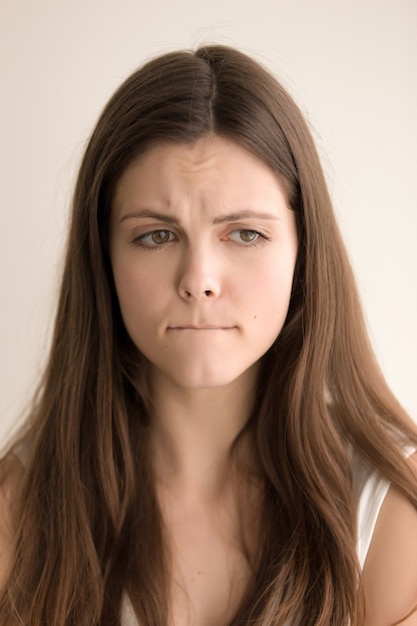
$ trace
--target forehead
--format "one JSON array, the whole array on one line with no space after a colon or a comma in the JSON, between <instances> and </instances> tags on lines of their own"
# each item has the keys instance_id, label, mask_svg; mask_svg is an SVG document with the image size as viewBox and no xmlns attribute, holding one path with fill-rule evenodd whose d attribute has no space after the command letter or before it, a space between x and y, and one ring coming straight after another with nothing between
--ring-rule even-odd
<instances>
[{"instance_id":1,"label":"forehead","mask_svg":"<svg viewBox=\"0 0 417 626\"><path fill-rule=\"evenodd\" d=\"M113 200L113 208L116 212L129 201L137 200L146 201L157 198L167 201L177 195L203 194L214 201L218 200L220 196L232 198L238 202L265 199L271 200L277 195L286 197L285 188L278 176L260 159L248 150L235 142L219 136L208 136L191 143L184 144L166 143L159 143L150 147L127 167L117 183Z\"/></svg>"}]
</instances>

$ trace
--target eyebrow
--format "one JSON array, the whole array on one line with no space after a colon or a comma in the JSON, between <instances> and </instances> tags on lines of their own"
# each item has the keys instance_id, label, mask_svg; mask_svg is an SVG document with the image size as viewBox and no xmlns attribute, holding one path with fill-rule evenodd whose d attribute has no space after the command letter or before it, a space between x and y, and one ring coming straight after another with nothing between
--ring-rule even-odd
<instances>
[{"instance_id":1,"label":"eyebrow","mask_svg":"<svg viewBox=\"0 0 417 626\"><path fill-rule=\"evenodd\" d=\"M259 212L251 210L246 210L238 213L227 214L227 215L216 217L212 222L216 224L219 223L232 222L237 221L248 218L255 218L269 220L280 220L279 216L264 212Z\"/></svg>"},{"instance_id":2,"label":"eyebrow","mask_svg":"<svg viewBox=\"0 0 417 626\"><path fill-rule=\"evenodd\" d=\"M280 220L279 216L274 215L270 213L253 211L254 210L245 210L237 213L228 214L214 218L213 223L215 224L232 222L250 218L255 218L269 220ZM155 219L159 221L171 224L178 224L179 222L176 218L167 214L157 212L150 210L144 209L125 214L120 219L120 223L128 219L147 218Z\"/></svg>"},{"instance_id":3,"label":"eyebrow","mask_svg":"<svg viewBox=\"0 0 417 626\"><path fill-rule=\"evenodd\" d=\"M132 212L130 212L124 215L120 218L120 223L128 219L146 218L150 218L154 219L168 223L177 224L178 220L175 218L166 214L161 213L145 209Z\"/></svg>"}]
</instances>

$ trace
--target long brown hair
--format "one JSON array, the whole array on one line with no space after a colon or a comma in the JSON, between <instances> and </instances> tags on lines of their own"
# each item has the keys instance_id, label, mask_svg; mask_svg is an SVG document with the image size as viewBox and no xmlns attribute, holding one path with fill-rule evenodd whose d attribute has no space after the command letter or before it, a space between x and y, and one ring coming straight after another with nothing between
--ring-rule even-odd
<instances>
[{"instance_id":1,"label":"long brown hair","mask_svg":"<svg viewBox=\"0 0 417 626\"><path fill-rule=\"evenodd\" d=\"M16 527L14 558L0 602L0 623L60 626L85 624L120 625L122 595L127 592L141 625L166 626L168 578L163 546L163 529L147 455L148 398L142 358L127 335L120 316L108 254L109 217L115 184L129 163L156 141L192 142L211 133L229 138L261 158L283 181L298 222L299 252L291 302L284 328L264 358L257 393L257 410L250 421L266 486L262 541L255 577L231 623L273 626L292 619L319 626L360 624L363 616L355 543L356 527L352 483L352 451L380 472L417 505L414 480L397 444L417 442L416 431L384 381L369 346L352 273L336 224L320 163L307 125L290 96L270 74L247 56L228 47L208 46L193 52L173 52L151 61L128 78L107 104L87 145L75 190L71 225L49 363L27 429L31 447L21 491L15 507Z\"/></svg>"}]
</instances>

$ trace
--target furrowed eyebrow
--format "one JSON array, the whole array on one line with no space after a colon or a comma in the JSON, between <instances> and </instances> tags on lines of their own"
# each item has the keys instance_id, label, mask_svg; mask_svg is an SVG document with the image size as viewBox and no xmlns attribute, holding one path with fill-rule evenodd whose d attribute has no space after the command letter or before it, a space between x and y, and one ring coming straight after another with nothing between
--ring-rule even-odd
<instances>
[{"instance_id":1,"label":"furrowed eyebrow","mask_svg":"<svg viewBox=\"0 0 417 626\"><path fill-rule=\"evenodd\" d=\"M178 224L178 220L175 218L169 215L149 210L145 209L137 211L131 212L124 215L120 219L120 223L128 219L143 218L148 218L155 219L159 221L168 223L173 224Z\"/></svg>"},{"instance_id":2,"label":"furrowed eyebrow","mask_svg":"<svg viewBox=\"0 0 417 626\"><path fill-rule=\"evenodd\" d=\"M246 211L242 211L238 213L232 213L214 218L213 224L228 223L250 218L255 218L269 220L277 220L281 219L277 216L269 213L248 210ZM174 217L170 215L153 211L151 210L145 209L131 212L124 215L120 218L120 223L128 219L149 218L171 224L179 224L178 220Z\"/></svg>"},{"instance_id":3,"label":"furrowed eyebrow","mask_svg":"<svg viewBox=\"0 0 417 626\"><path fill-rule=\"evenodd\" d=\"M269 213L246 210L248 211L242 211L238 213L234 213L222 216L216 217L213 221L214 224L221 223L231 222L238 221L244 219L251 218L255 218L269 220L277 220L281 219L277 216Z\"/></svg>"}]
</instances>

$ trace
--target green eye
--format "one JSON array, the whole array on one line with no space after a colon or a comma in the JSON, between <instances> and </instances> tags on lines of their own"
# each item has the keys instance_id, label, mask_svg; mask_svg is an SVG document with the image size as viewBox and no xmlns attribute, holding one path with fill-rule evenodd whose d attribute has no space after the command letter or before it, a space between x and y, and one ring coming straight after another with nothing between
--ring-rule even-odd
<instances>
[{"instance_id":1,"label":"green eye","mask_svg":"<svg viewBox=\"0 0 417 626\"><path fill-rule=\"evenodd\" d=\"M174 233L168 230L155 230L144 234L135 239L134 244L149 248L154 248L173 241L175 237Z\"/></svg>"},{"instance_id":2,"label":"green eye","mask_svg":"<svg viewBox=\"0 0 417 626\"><path fill-rule=\"evenodd\" d=\"M161 230L159 231L155 231L150 234L151 239L153 243L157 244L161 244L166 243L171 240L170 238L172 234L170 231L165 230Z\"/></svg>"},{"instance_id":3,"label":"green eye","mask_svg":"<svg viewBox=\"0 0 417 626\"><path fill-rule=\"evenodd\" d=\"M240 231L240 236L243 242L251 242L255 239L257 238L258 234L256 231L248 230L244 230Z\"/></svg>"},{"instance_id":4,"label":"green eye","mask_svg":"<svg viewBox=\"0 0 417 626\"><path fill-rule=\"evenodd\" d=\"M238 229L231 232L229 236L234 241L241 243L252 243L262 236L260 233L254 230L244 229Z\"/></svg>"}]
</instances>

